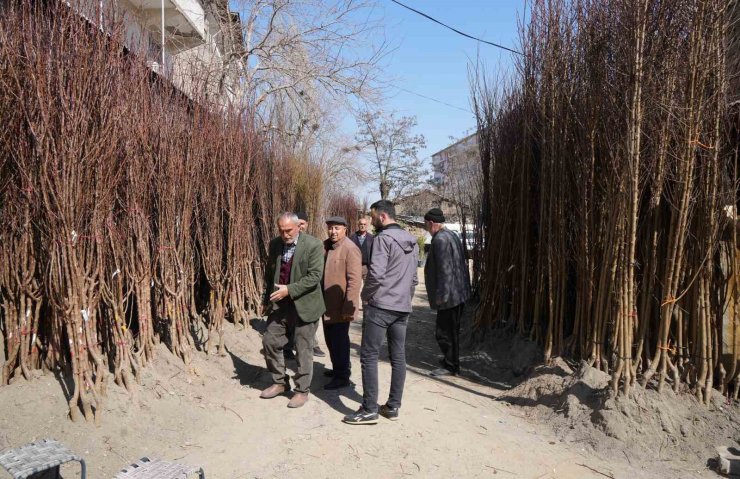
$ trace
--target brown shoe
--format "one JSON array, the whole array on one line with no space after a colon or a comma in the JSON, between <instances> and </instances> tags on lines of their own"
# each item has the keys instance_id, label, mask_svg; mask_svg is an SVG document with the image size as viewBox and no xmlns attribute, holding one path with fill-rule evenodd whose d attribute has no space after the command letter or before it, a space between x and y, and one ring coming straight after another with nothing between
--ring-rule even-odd
<instances>
[{"instance_id":1,"label":"brown shoe","mask_svg":"<svg viewBox=\"0 0 740 479\"><path fill-rule=\"evenodd\" d=\"M298 408L303 406L308 400L308 393L295 392L294 396L290 400L287 406L289 408Z\"/></svg>"},{"instance_id":2,"label":"brown shoe","mask_svg":"<svg viewBox=\"0 0 740 479\"><path fill-rule=\"evenodd\" d=\"M288 391L288 386L284 384L273 384L273 385L263 390L260 395L260 398L265 399L270 399L283 394Z\"/></svg>"}]
</instances>

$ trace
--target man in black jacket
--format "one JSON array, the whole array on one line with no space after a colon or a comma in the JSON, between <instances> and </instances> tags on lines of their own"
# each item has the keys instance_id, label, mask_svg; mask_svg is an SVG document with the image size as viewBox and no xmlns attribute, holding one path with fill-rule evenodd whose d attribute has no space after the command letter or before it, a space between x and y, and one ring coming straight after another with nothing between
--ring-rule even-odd
<instances>
[{"instance_id":1,"label":"man in black jacket","mask_svg":"<svg viewBox=\"0 0 740 479\"><path fill-rule=\"evenodd\" d=\"M459 361L459 349L460 321L465 303L470 295L470 280L468 267L460 237L444 227L445 218L440 208L432 208L424 217L426 230L432 235L432 239L424 270L425 281L430 307L437 311L436 328L436 338L443 355L443 367L429 372L433 376L440 376L458 373L460 368Z\"/></svg>"},{"instance_id":2,"label":"man in black jacket","mask_svg":"<svg viewBox=\"0 0 740 479\"><path fill-rule=\"evenodd\" d=\"M371 249L374 239L374 235L369 232L369 219L365 216L364 216L358 220L358 231L350 235L350 239L360 248L362 255L362 280L365 281L367 274Z\"/></svg>"}]
</instances>

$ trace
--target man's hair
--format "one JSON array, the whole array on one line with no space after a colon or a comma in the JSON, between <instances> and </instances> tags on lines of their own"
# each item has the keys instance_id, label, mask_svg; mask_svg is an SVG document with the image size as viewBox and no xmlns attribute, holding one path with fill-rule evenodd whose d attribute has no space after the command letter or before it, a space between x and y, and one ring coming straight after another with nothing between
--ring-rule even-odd
<instances>
[{"instance_id":1,"label":"man's hair","mask_svg":"<svg viewBox=\"0 0 740 479\"><path fill-rule=\"evenodd\" d=\"M283 220L287 220L286 219L292 222L296 225L298 225L299 221L299 219L295 213L291 212L282 212L277 218L276 223L279 227L279 223Z\"/></svg>"},{"instance_id":2,"label":"man's hair","mask_svg":"<svg viewBox=\"0 0 740 479\"><path fill-rule=\"evenodd\" d=\"M294 215L300 220L302 220L308 222L309 220L308 215L304 212L298 212Z\"/></svg>"},{"instance_id":3,"label":"man's hair","mask_svg":"<svg viewBox=\"0 0 740 479\"><path fill-rule=\"evenodd\" d=\"M376 213L385 213L392 219L396 219L395 207L392 201L386 200L379 200L374 203L370 206L371 210L375 210Z\"/></svg>"}]
</instances>

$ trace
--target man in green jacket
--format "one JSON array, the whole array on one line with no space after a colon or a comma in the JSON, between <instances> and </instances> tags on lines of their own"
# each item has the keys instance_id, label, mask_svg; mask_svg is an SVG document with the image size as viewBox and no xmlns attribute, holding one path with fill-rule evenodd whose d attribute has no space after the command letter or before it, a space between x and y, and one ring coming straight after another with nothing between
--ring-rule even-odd
<instances>
[{"instance_id":1,"label":"man in green jacket","mask_svg":"<svg viewBox=\"0 0 740 479\"><path fill-rule=\"evenodd\" d=\"M285 363L282 350L288 342L287 332L289 325L295 325L295 339L297 372L293 379L296 385L294 394L287 406L293 408L302 407L308 399L313 370L313 349L318 320L325 311L325 307L320 282L323 275L324 253L321 241L299 230L299 221L295 213L283 213L277 219L280 236L271 241L269 247L269 257L265 273L265 291L263 297L263 314L269 314L263 343L266 365L272 375L273 385L262 391L260 398L269 399L290 392L290 382L285 370Z\"/></svg>"}]
</instances>

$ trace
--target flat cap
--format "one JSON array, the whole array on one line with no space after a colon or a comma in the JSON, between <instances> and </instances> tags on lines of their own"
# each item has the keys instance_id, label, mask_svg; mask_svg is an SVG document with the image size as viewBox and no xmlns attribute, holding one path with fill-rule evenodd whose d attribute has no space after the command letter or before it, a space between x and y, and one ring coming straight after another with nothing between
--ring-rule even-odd
<instances>
[{"instance_id":1,"label":"flat cap","mask_svg":"<svg viewBox=\"0 0 740 479\"><path fill-rule=\"evenodd\" d=\"M333 216L326 219L326 223L327 225L336 224L341 225L348 226L348 224L345 218L341 216Z\"/></svg>"}]
</instances>

